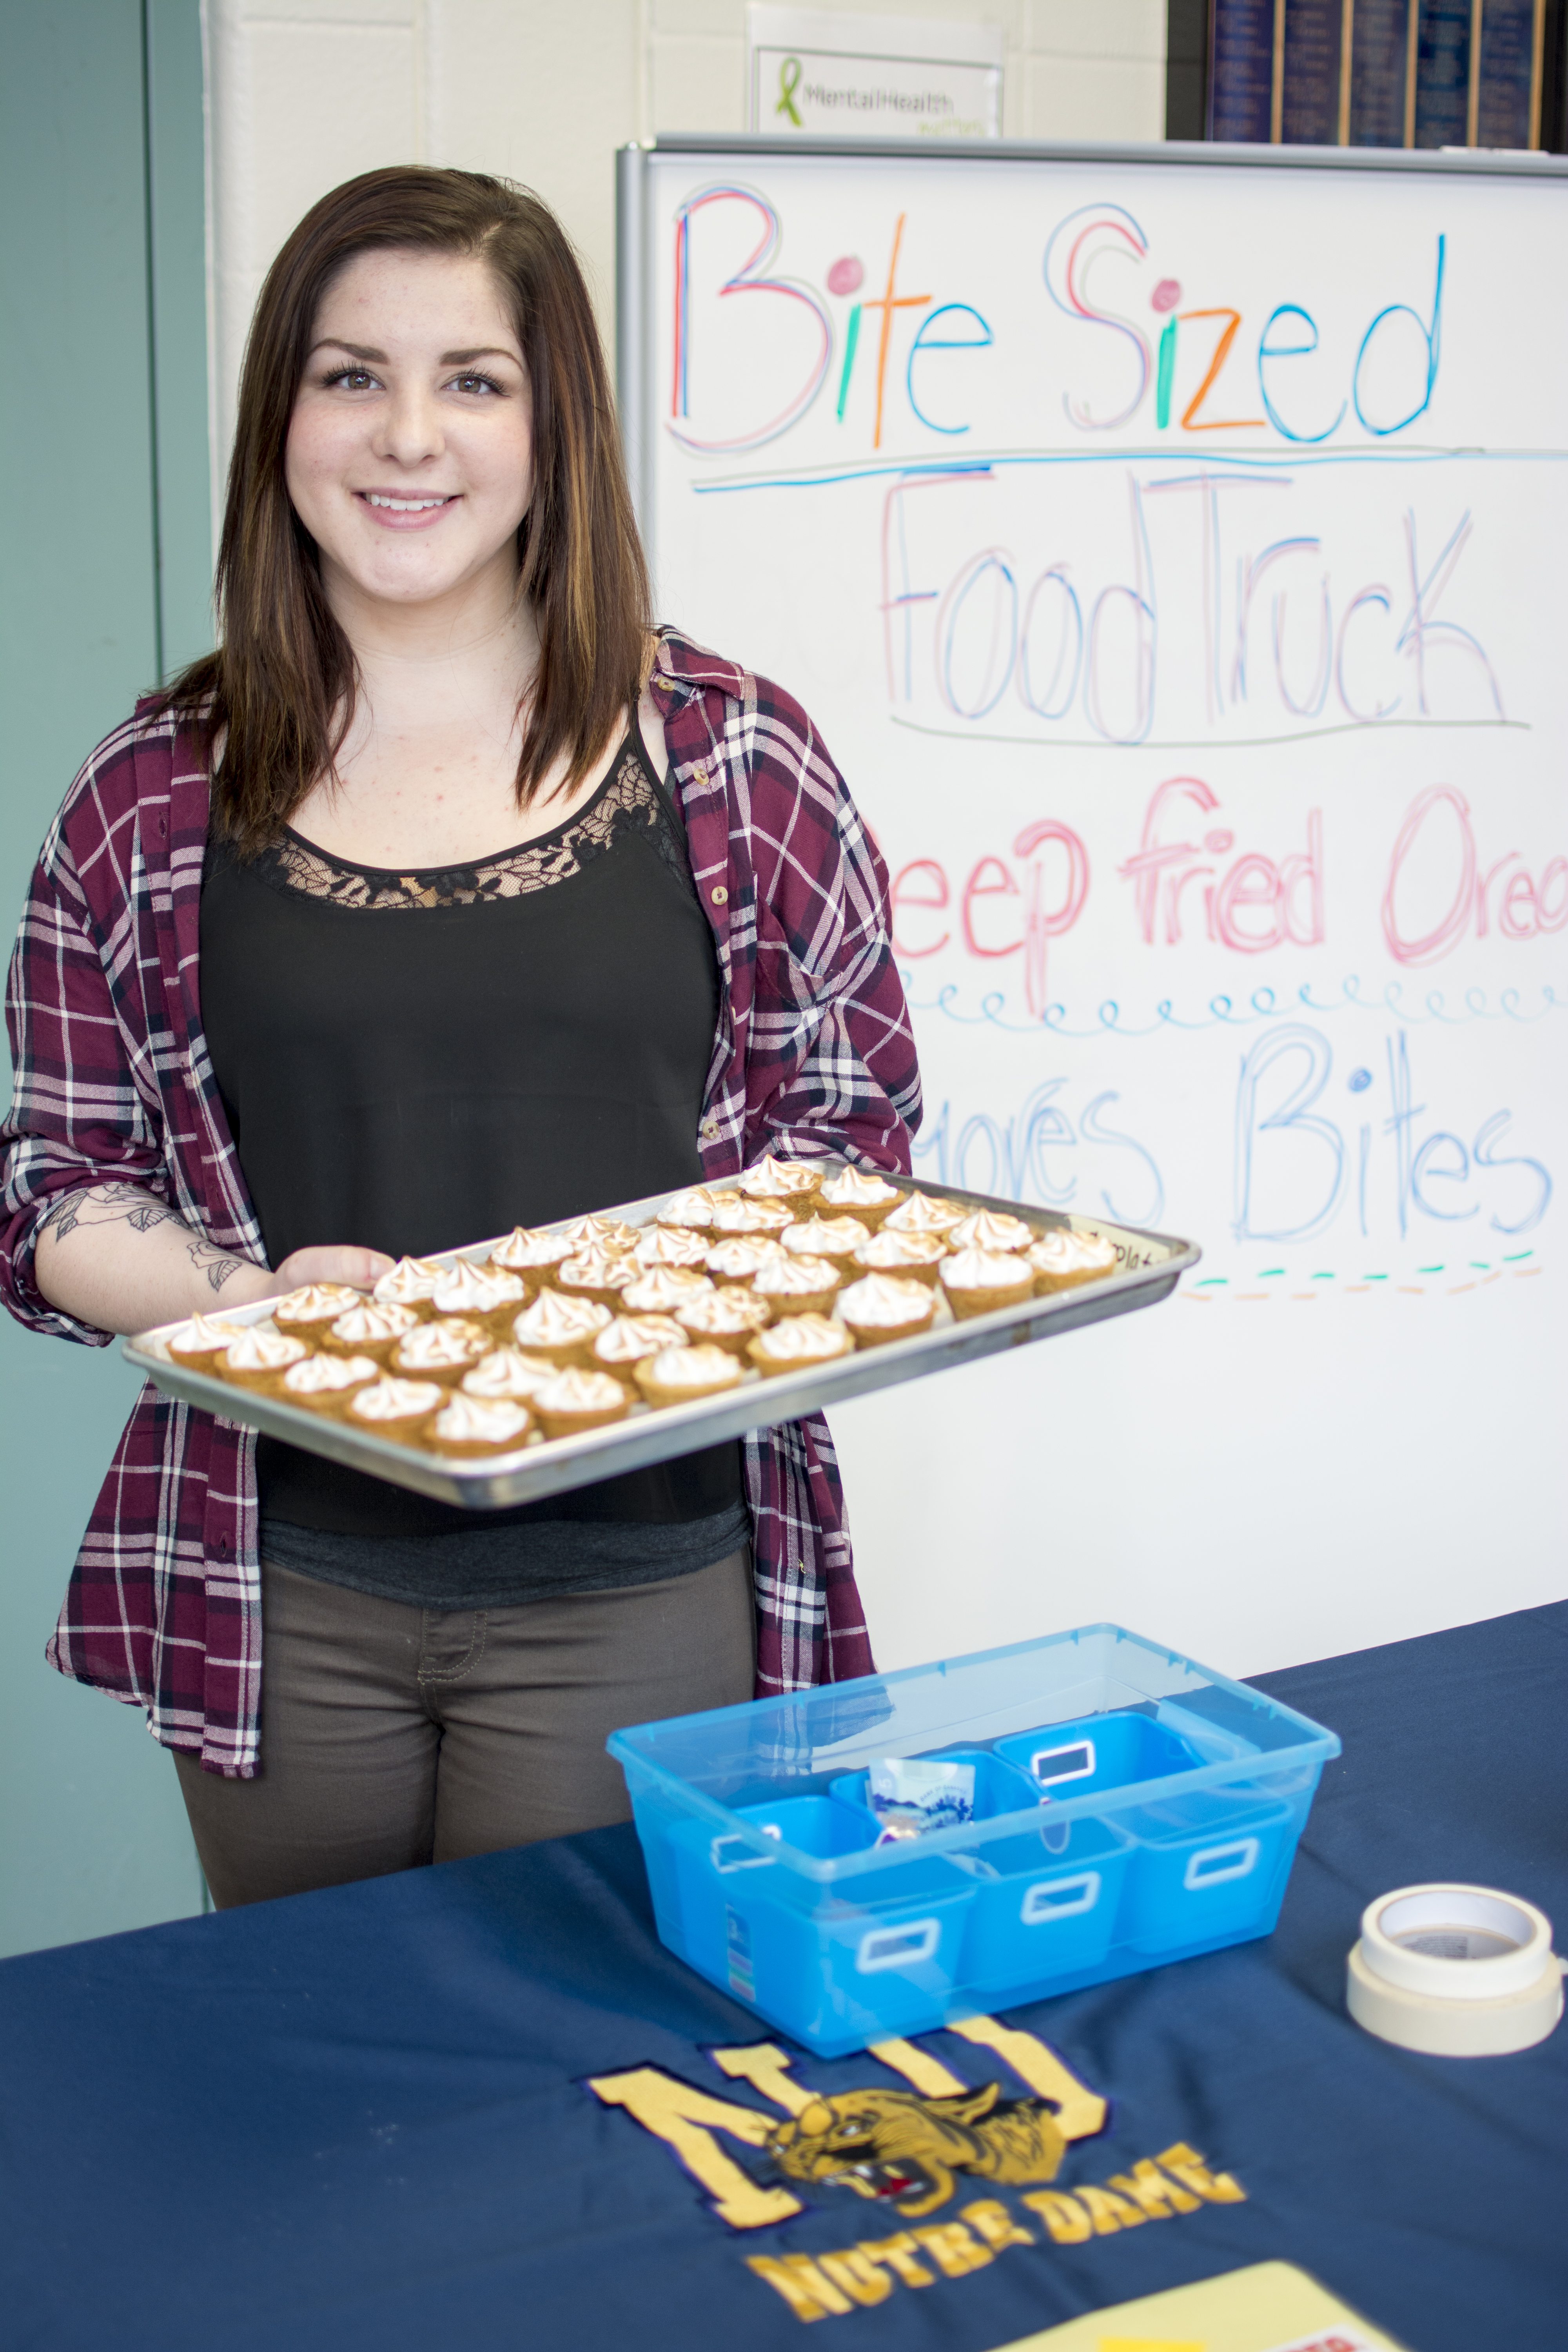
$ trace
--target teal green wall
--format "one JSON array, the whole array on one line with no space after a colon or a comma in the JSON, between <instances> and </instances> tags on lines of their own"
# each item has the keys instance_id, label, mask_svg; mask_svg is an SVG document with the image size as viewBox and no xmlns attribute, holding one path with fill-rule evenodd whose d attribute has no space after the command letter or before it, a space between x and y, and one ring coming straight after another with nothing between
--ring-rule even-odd
<instances>
[{"instance_id":1,"label":"teal green wall","mask_svg":"<svg viewBox=\"0 0 1568 2352\"><path fill-rule=\"evenodd\" d=\"M0 442L7 484L0 545L0 931L9 936L42 835L82 758L148 685L210 644L202 63L197 0L0 0ZM149 1740L140 1714L54 1675L42 1658L86 1517L136 1388L117 1355L31 1337L0 1315L0 1954L110 1932L199 1910L202 1886L169 1759Z\"/></svg>"}]
</instances>

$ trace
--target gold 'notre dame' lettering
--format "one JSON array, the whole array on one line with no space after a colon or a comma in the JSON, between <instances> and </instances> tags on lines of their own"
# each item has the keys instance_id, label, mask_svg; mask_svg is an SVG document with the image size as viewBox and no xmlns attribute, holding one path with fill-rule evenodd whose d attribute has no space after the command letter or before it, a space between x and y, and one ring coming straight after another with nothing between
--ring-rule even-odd
<instances>
[{"instance_id":1,"label":"gold 'notre dame' lettering","mask_svg":"<svg viewBox=\"0 0 1568 2352\"><path fill-rule=\"evenodd\" d=\"M962 2208L960 2218L970 2225L995 2252L1016 2244L1031 2245L1036 2242L1032 2233L1018 2223L1000 2200L981 2200Z\"/></svg>"},{"instance_id":2,"label":"gold 'notre dame' lettering","mask_svg":"<svg viewBox=\"0 0 1568 2352\"><path fill-rule=\"evenodd\" d=\"M894 2291L893 2280L876 2260L857 2244L838 2252L826 2252L817 2257L822 2269L837 2286L862 2306L871 2306L887 2299Z\"/></svg>"},{"instance_id":3,"label":"gold 'notre dame' lettering","mask_svg":"<svg viewBox=\"0 0 1568 2352\"><path fill-rule=\"evenodd\" d=\"M913 2235L948 2278L959 2278L989 2264L994 2258L991 2251L978 2241L961 2219L915 2229Z\"/></svg>"},{"instance_id":4,"label":"gold 'notre dame' lettering","mask_svg":"<svg viewBox=\"0 0 1568 2352\"><path fill-rule=\"evenodd\" d=\"M1172 2218L1173 2212L1191 2212L1200 2210L1203 2200L1174 2180L1162 2174L1152 2160L1144 2158L1138 2160L1128 2172L1111 2175L1106 2186L1135 2202L1147 2216L1153 2219Z\"/></svg>"},{"instance_id":5,"label":"gold 'notre dame' lettering","mask_svg":"<svg viewBox=\"0 0 1568 2352\"><path fill-rule=\"evenodd\" d=\"M814 2095L791 2077L791 2056L769 2042L758 2044L711 2049L708 2053L714 2064L730 2078L744 2080L789 2115L798 2115Z\"/></svg>"},{"instance_id":6,"label":"gold 'notre dame' lettering","mask_svg":"<svg viewBox=\"0 0 1568 2352\"><path fill-rule=\"evenodd\" d=\"M665 2141L711 2198L714 2213L736 2229L756 2228L786 2220L803 2210L802 2201L784 2189L759 2185L724 2152L714 2134L720 2130L749 2146L762 2147L774 2126L773 2119L752 2109L714 2098L651 2065L590 2080L586 2086L605 2105L624 2107L642 2127ZM833 2308L850 2308L840 2297Z\"/></svg>"},{"instance_id":7,"label":"gold 'notre dame' lettering","mask_svg":"<svg viewBox=\"0 0 1568 2352\"><path fill-rule=\"evenodd\" d=\"M1075 2194L1089 2216L1095 2234L1106 2235L1143 2225L1151 2217L1138 2203L1104 2186L1086 2185L1078 2188Z\"/></svg>"},{"instance_id":8,"label":"gold 'notre dame' lettering","mask_svg":"<svg viewBox=\"0 0 1568 2352\"><path fill-rule=\"evenodd\" d=\"M1247 2200L1246 2191L1230 2173L1211 2173L1200 2153L1180 2141L1160 2153L1154 2161L1203 2201L1227 2203Z\"/></svg>"},{"instance_id":9,"label":"gold 'notre dame' lettering","mask_svg":"<svg viewBox=\"0 0 1568 2352\"><path fill-rule=\"evenodd\" d=\"M963 2095L970 2087L929 2053L905 2039L896 2038L869 2044L868 2055L904 2077L917 2093L928 2097Z\"/></svg>"},{"instance_id":10,"label":"gold 'notre dame' lettering","mask_svg":"<svg viewBox=\"0 0 1568 2352\"><path fill-rule=\"evenodd\" d=\"M785 2299L797 2318L808 2324L825 2317L849 2313L855 2306L812 2258L798 2253L777 2256L746 2256L748 2267Z\"/></svg>"},{"instance_id":11,"label":"gold 'notre dame' lettering","mask_svg":"<svg viewBox=\"0 0 1568 2352\"><path fill-rule=\"evenodd\" d=\"M977 2016L950 2025L947 2030L978 2046L994 2051L1030 2088L1055 2107L1057 2126L1063 2138L1070 2141L1097 2134L1103 2127L1108 2109L1107 2102L1079 2079L1053 2050L1033 2034L1005 2025L990 2016Z\"/></svg>"},{"instance_id":12,"label":"gold 'notre dame' lettering","mask_svg":"<svg viewBox=\"0 0 1568 2352\"><path fill-rule=\"evenodd\" d=\"M1086 2242L1092 2235L1092 2224L1084 2208L1073 2194L1058 2191L1025 2192L1022 2201L1040 2216L1054 2242L1058 2244L1074 2244Z\"/></svg>"}]
</instances>

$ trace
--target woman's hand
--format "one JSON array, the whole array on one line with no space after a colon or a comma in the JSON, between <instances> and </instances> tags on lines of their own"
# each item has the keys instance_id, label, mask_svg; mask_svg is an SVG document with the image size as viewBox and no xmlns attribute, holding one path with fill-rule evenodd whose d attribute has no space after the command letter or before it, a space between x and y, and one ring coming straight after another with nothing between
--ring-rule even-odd
<instances>
[{"instance_id":1,"label":"woman's hand","mask_svg":"<svg viewBox=\"0 0 1568 2352\"><path fill-rule=\"evenodd\" d=\"M293 1253L276 1272L244 1261L197 1234L159 1196L131 1183L109 1182L72 1190L56 1200L40 1224L33 1268L37 1287L48 1303L79 1322L105 1331L132 1334L199 1313L258 1302L310 1282L339 1281L367 1289L393 1263L381 1253L347 1245L313 1247Z\"/></svg>"},{"instance_id":2,"label":"woman's hand","mask_svg":"<svg viewBox=\"0 0 1568 2352\"><path fill-rule=\"evenodd\" d=\"M314 1284L342 1284L367 1290L395 1265L392 1257L368 1248L348 1245L310 1246L292 1253L267 1280L270 1287L250 1293L253 1297L281 1296L293 1289Z\"/></svg>"}]
</instances>

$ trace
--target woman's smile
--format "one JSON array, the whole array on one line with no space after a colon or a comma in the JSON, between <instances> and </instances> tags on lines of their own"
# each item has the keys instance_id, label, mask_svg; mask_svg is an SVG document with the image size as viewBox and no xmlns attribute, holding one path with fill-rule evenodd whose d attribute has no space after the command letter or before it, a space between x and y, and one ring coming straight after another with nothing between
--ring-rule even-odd
<instances>
[{"instance_id":1,"label":"woman's smile","mask_svg":"<svg viewBox=\"0 0 1568 2352\"><path fill-rule=\"evenodd\" d=\"M457 505L462 494L455 492L415 495L377 489L354 491L353 495L373 516L378 527L397 530L426 528Z\"/></svg>"}]
</instances>

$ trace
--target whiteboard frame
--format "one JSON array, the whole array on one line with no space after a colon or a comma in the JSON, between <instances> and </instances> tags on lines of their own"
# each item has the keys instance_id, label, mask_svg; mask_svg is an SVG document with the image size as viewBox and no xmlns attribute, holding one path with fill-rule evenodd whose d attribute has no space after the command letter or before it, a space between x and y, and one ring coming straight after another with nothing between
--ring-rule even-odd
<instances>
[{"instance_id":1,"label":"whiteboard frame","mask_svg":"<svg viewBox=\"0 0 1568 2352\"><path fill-rule=\"evenodd\" d=\"M1143 143L895 141L746 133L684 133L625 144L616 152L616 384L624 457L635 512L646 540L654 527L649 473L654 421L651 373L654 341L649 291L657 281L646 189L648 164L676 156L737 158L741 162L805 157L883 161L1063 163L1094 165L1197 164L1215 169L1311 170L1568 181L1568 158L1540 151L1375 149L1173 141Z\"/></svg>"}]
</instances>

